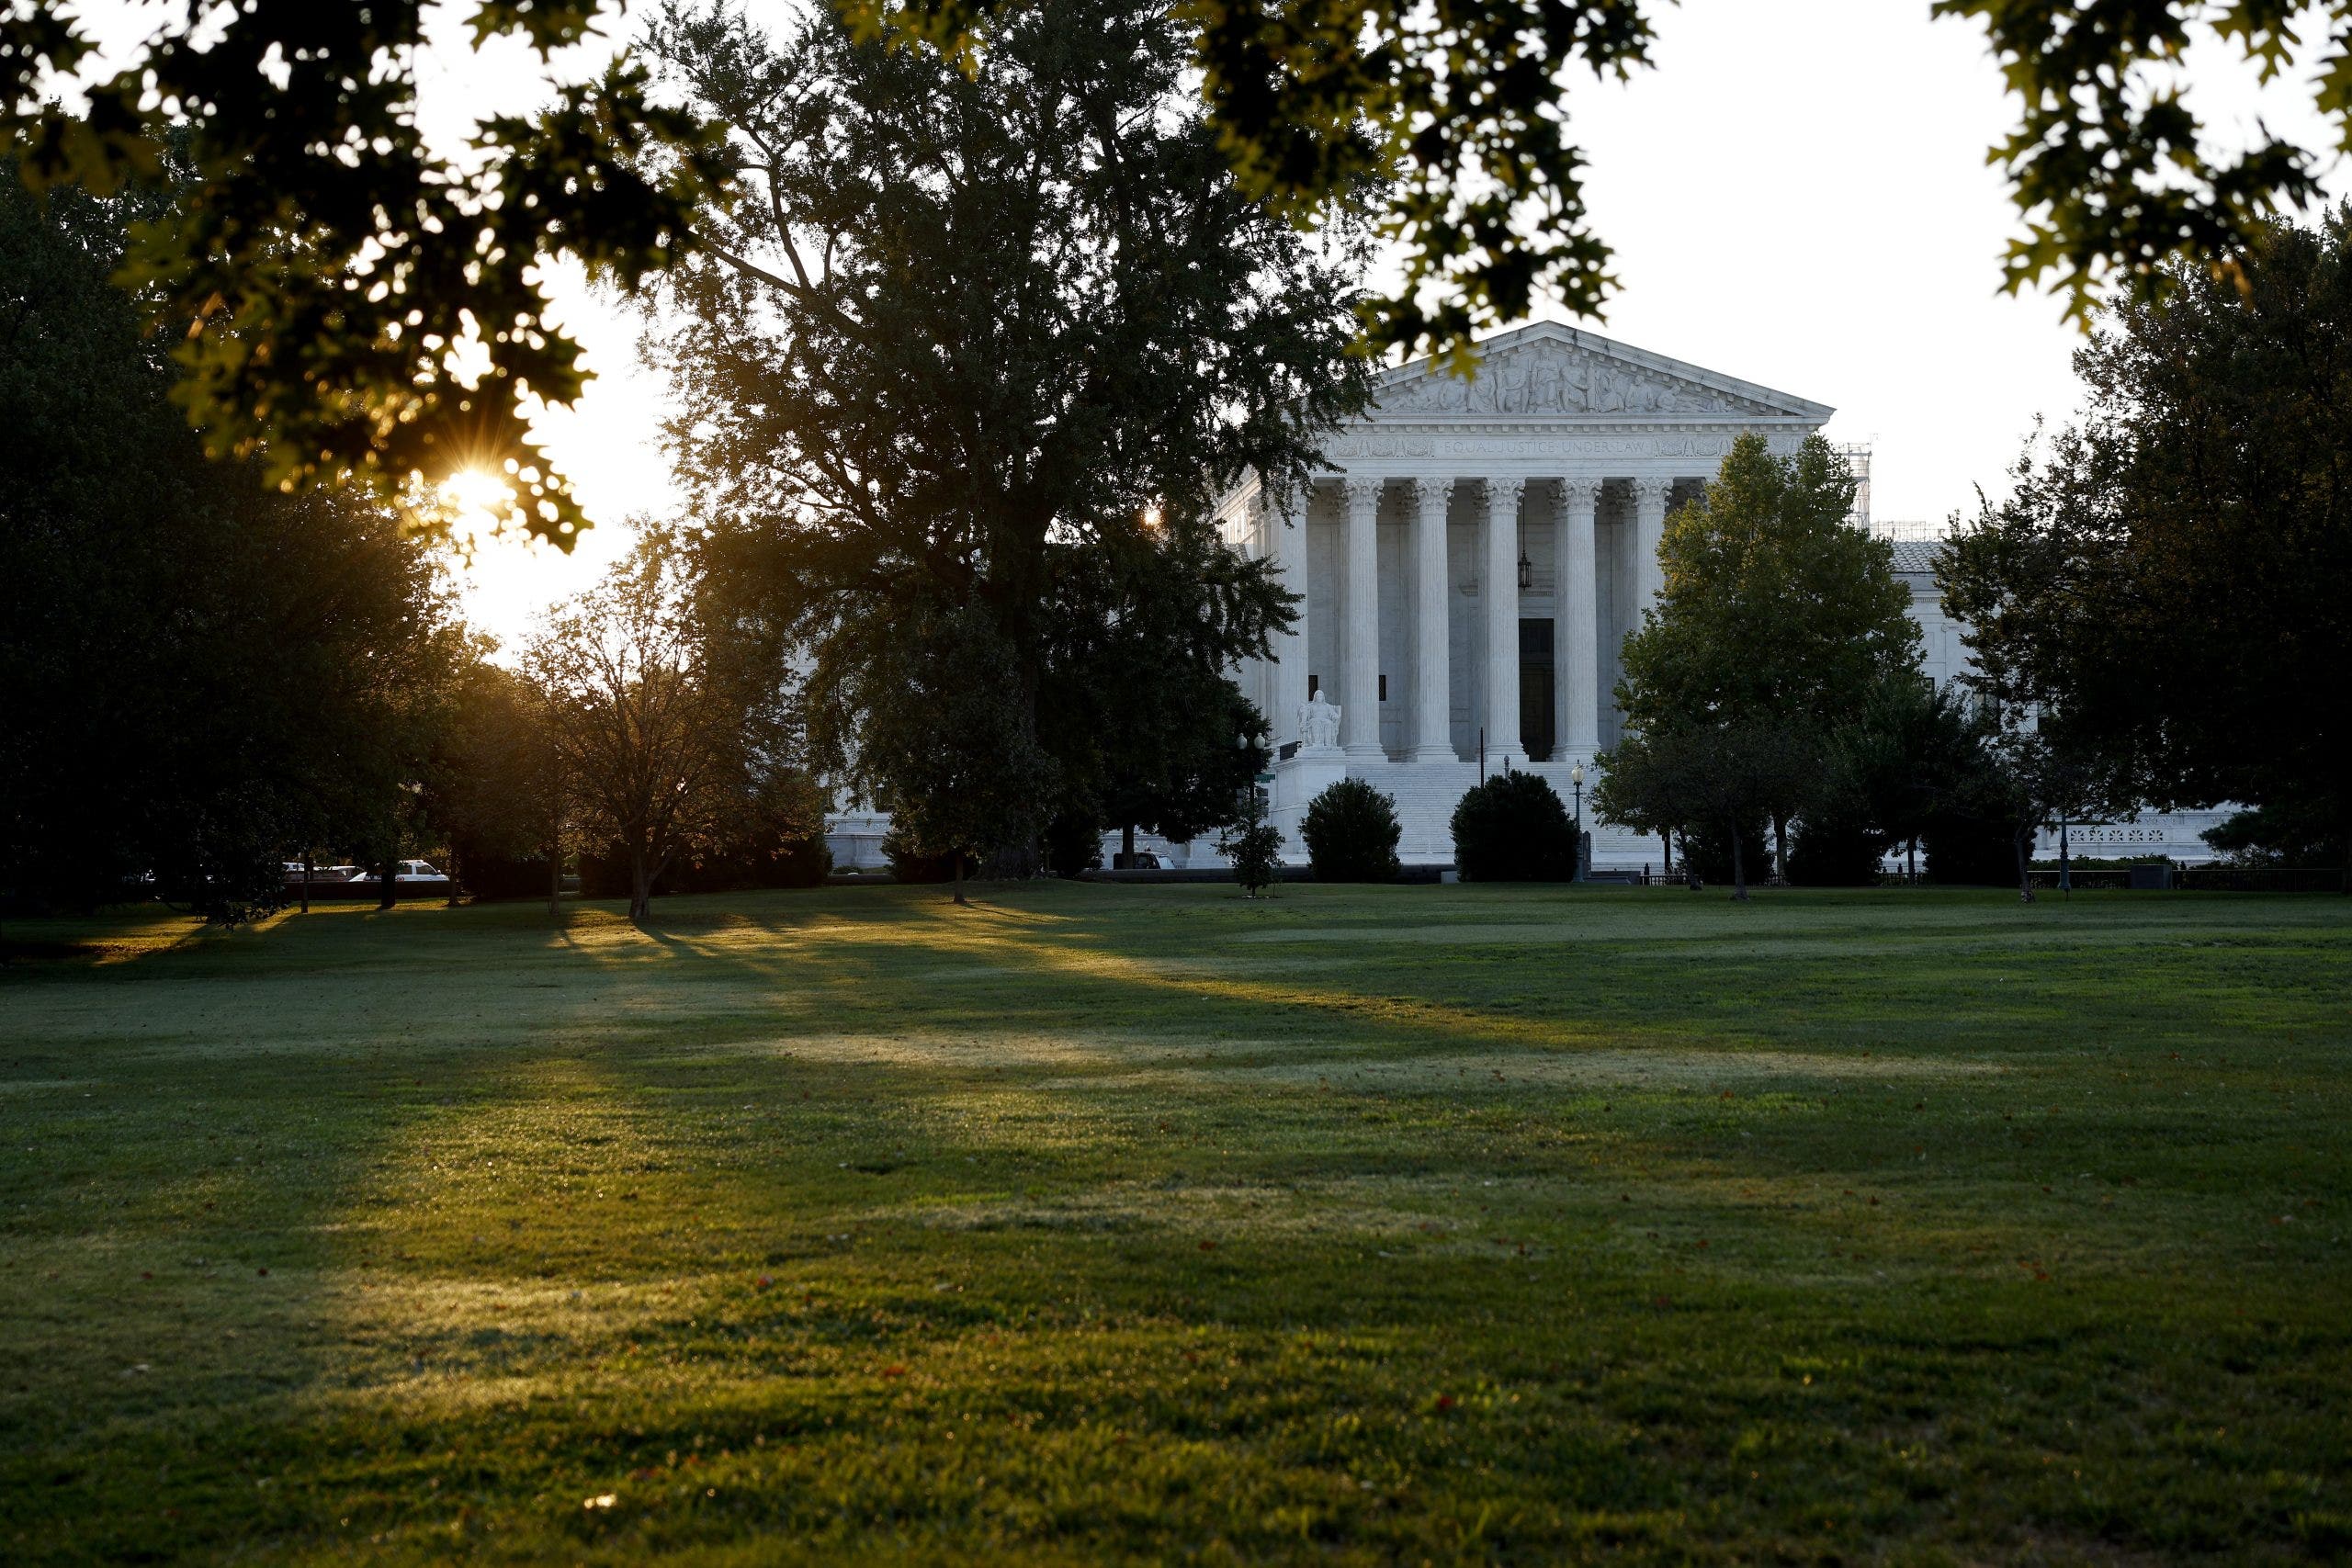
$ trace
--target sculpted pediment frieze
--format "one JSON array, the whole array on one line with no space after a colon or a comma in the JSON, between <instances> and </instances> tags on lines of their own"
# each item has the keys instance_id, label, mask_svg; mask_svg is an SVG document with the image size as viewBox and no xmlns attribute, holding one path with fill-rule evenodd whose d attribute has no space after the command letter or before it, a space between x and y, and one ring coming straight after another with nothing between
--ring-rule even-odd
<instances>
[{"instance_id":1,"label":"sculpted pediment frieze","mask_svg":"<svg viewBox=\"0 0 2352 1568\"><path fill-rule=\"evenodd\" d=\"M1488 348L1476 378L1469 381L1427 367L1417 367L1389 380L1377 393L1374 421L1419 417L1711 416L1721 418L1825 418L1829 411L1792 399L1779 403L1702 380L1703 372L1683 373L1594 346L1603 341L1559 328L1548 328Z\"/></svg>"}]
</instances>

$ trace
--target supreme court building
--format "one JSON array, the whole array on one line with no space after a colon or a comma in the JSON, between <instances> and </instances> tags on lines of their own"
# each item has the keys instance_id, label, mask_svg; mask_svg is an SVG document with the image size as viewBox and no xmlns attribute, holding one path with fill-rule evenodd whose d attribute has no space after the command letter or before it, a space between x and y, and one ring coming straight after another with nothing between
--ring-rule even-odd
<instances>
[{"instance_id":1,"label":"supreme court building","mask_svg":"<svg viewBox=\"0 0 2352 1568\"><path fill-rule=\"evenodd\" d=\"M1224 499L1217 513L1226 541L1247 557L1273 560L1301 603L1296 625L1233 676L1272 727L1272 820L1283 831L1285 861L1306 863L1299 825L1309 801L1340 778L1360 777L1396 800L1406 863L1451 864L1450 815L1484 769L1536 772L1572 805L1572 771L1581 765L1589 794L1596 756L1623 733L1614 698L1623 641L1663 587L1657 550L1667 513L1713 478L1736 438L1753 432L1784 456L1829 420L1831 407L1548 321L1487 338L1476 379L1468 382L1422 362L1385 372L1372 409L1342 428L1324 449L1325 467L1301 492L1278 497L1248 481ZM1926 671L1941 683L1967 672L1966 627L1946 617L1933 579L1933 540L1895 543L1894 564L1922 632ZM2076 853L2211 858L2198 834L2228 813L2213 810L2075 828ZM1597 868L1663 870L1660 841L1597 821L1588 800L1584 815ZM878 866L885 817L837 814L828 832L838 866ZM1213 836L1165 848L1181 866L1222 864Z\"/></svg>"},{"instance_id":2,"label":"supreme court building","mask_svg":"<svg viewBox=\"0 0 2352 1568\"><path fill-rule=\"evenodd\" d=\"M1225 500L1220 515L1227 540L1249 557L1272 559L1304 602L1297 624L1237 677L1273 728L1272 818L1299 856L1298 823L1309 800L1340 777L1362 777L1395 798L1404 832L1398 853L1408 863L1451 863L1450 813L1484 769L1534 771L1572 802L1571 768L1581 763L1589 788L1595 754L1619 739L1623 723L1613 700L1621 644L1663 586L1657 550L1668 512L1704 486L1739 435L1757 434L1785 455L1830 419L1832 408L1556 324L1536 323L1487 340L1477 378L1467 382L1423 362L1385 374L1374 408L1337 434L1324 451L1329 468L1301 492L1279 498L1249 482ZM1596 865L1657 863L1660 845L1593 821ZM1337 735L1317 733L1326 703L1339 707Z\"/></svg>"}]
</instances>

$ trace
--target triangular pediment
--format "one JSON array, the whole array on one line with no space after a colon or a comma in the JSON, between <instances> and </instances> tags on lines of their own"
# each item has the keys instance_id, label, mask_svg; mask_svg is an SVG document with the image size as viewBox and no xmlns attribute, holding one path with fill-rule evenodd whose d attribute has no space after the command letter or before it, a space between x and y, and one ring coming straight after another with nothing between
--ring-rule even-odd
<instances>
[{"instance_id":1,"label":"triangular pediment","mask_svg":"<svg viewBox=\"0 0 2352 1568\"><path fill-rule=\"evenodd\" d=\"M1674 419L1796 422L1815 426L1828 420L1834 409L1627 345L1589 332L1552 322L1538 322L1482 341L1476 378L1466 381L1425 359L1386 372L1379 381L1372 421L1382 423L1467 419L1610 421Z\"/></svg>"}]
</instances>

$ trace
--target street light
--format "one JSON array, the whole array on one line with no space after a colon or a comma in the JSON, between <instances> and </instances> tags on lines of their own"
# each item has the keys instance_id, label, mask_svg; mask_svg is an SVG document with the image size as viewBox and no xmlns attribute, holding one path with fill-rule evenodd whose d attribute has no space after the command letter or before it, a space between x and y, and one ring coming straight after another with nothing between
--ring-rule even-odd
<instances>
[{"instance_id":1,"label":"street light","mask_svg":"<svg viewBox=\"0 0 2352 1568\"><path fill-rule=\"evenodd\" d=\"M1532 560L1522 552L1517 562L1517 581L1519 589L1523 592L1532 588Z\"/></svg>"},{"instance_id":2,"label":"street light","mask_svg":"<svg viewBox=\"0 0 2352 1568\"><path fill-rule=\"evenodd\" d=\"M1583 869L1583 854L1581 819L1581 796L1584 784L1584 771L1580 759L1572 764L1570 778L1575 803L1575 842L1573 852L1575 858L1571 880L1580 881Z\"/></svg>"}]
</instances>

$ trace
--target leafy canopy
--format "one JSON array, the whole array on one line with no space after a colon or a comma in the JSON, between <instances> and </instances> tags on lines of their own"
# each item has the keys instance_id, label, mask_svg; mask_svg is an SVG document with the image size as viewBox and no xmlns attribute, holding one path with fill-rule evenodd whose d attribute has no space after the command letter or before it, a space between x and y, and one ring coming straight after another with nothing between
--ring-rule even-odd
<instances>
[{"instance_id":1,"label":"leafy canopy","mask_svg":"<svg viewBox=\"0 0 2352 1568\"><path fill-rule=\"evenodd\" d=\"M506 480L505 520L567 548L586 517L526 430L537 403L570 404L584 387L577 343L548 321L547 264L567 258L628 288L682 254L694 198L725 172L717 143L695 116L650 98L644 68L621 56L596 74L549 84L549 101L533 116L493 115L477 123L472 157L455 158L427 147L416 112L420 58L427 49L425 0L221 6L188 0L118 74L78 84L79 108L51 96L92 58L88 36L60 8L18 4L0 15L0 140L37 189L77 183L102 193L184 163L184 199L133 227L118 275L170 339L181 374L172 394L215 455L254 456L272 482L354 477L381 496L434 513L427 486L469 469ZM558 51L591 40L605 0L481 0L466 20L473 43L514 36L550 64Z\"/></svg>"},{"instance_id":2,"label":"leafy canopy","mask_svg":"<svg viewBox=\"0 0 2352 1568\"><path fill-rule=\"evenodd\" d=\"M1365 310L1370 338L1380 348L1433 344L1468 364L1471 334L1521 321L1547 295L1575 312L1598 314L1613 287L1608 244L1592 228L1582 196L1586 159L1568 133L1572 94L1596 78L1623 78L1649 64L1655 7L1639 0L1456 0L1433 7L1394 0L1184 0L1211 120L1245 186L1303 218L1382 189L1381 228L1402 254L1402 284ZM2018 128L1992 150L2025 224L2004 265L2007 290L2053 283L2084 317L2111 283L2147 298L2168 287L2167 257L2223 268L2270 211L2311 199L2318 189L2313 152L2267 133L2241 152L2216 147L2178 82L2182 56L2199 39L2238 50L2267 77L2285 68L2315 23L2324 36L2312 90L2314 105L2352 148L2352 0L1933 0L1934 15L1981 24L2019 108ZM849 14L870 30L899 29L966 50L984 49L987 26L1026 0L850 0Z\"/></svg>"},{"instance_id":3,"label":"leafy canopy","mask_svg":"<svg viewBox=\"0 0 2352 1568\"><path fill-rule=\"evenodd\" d=\"M36 198L0 170L0 898L70 905L106 901L141 876L219 915L277 901L283 861L311 848L397 855L413 783L428 761L450 681L472 658L430 553L387 509L352 492L267 493L243 465L209 463L168 401L175 372L108 276L131 226L171 205L170 187L141 183L101 199L71 190Z\"/></svg>"},{"instance_id":4,"label":"leafy canopy","mask_svg":"<svg viewBox=\"0 0 2352 1568\"><path fill-rule=\"evenodd\" d=\"M731 171L714 132L692 111L659 102L627 53L591 75L579 62L625 0L481 0L464 14L473 41L519 38L548 65L551 101L535 116L492 116L478 127L479 162L441 158L423 146L414 112L425 0L228 5L186 0L115 77L76 83L92 54L86 31L62 7L16 0L0 8L0 142L38 186L77 180L101 191L157 165L175 127L185 136L202 198L141 232L124 270L190 372L179 399L216 450L263 453L275 479L356 474L388 495L469 466L507 474L516 491L509 520L565 544L585 518L525 431L533 402L569 403L582 389L576 343L549 319L539 268L567 257L630 287L697 244L690 209ZM1548 296L1573 312L1599 314L1612 288L1610 248L1589 221L1568 103L1588 78L1622 77L1650 63L1653 6L1634 0L1185 0L1177 9L1216 145L1248 194L1308 223L1371 203L1403 264L1397 288L1363 310L1374 348L1435 346L1467 366L1473 333L1520 321ZM2119 283L2132 299L2155 299L2188 269L2227 273L2268 215L2315 197L2318 152L2264 131L2242 150L2216 145L2179 79L2189 46L2211 39L2275 76L2317 37L2312 102L2352 148L2352 0L1934 0L1935 14L1982 25L2020 109L2018 129L1994 149L2024 223L2004 265L2008 290L2053 283L2082 318ZM1040 0L847 0L843 12L865 38L925 39L970 70L1021 30Z\"/></svg>"},{"instance_id":5,"label":"leafy canopy","mask_svg":"<svg viewBox=\"0 0 2352 1568\"><path fill-rule=\"evenodd\" d=\"M823 12L771 39L718 6L665 6L650 33L656 57L701 113L728 128L744 172L732 194L696 219L709 243L663 280L674 318L652 349L677 389L670 445L691 512L708 525L705 553L740 622L803 652L812 742L835 777L924 826L925 848L984 851L1023 840L1073 798L1099 815L1135 784L1153 790L1170 819L1192 815L1196 784L1215 789L1236 736L1257 736L1255 717L1208 698L1289 613L1269 569L1225 548L1210 509L1245 470L1296 483L1330 429L1366 397L1344 268L1239 189L1182 81L1185 40L1163 11L1135 0L1057 0L1003 17L970 74L930 49L861 42ZM1182 717L1221 711L1210 730Z\"/></svg>"},{"instance_id":6,"label":"leafy canopy","mask_svg":"<svg viewBox=\"0 0 2352 1568\"><path fill-rule=\"evenodd\" d=\"M2080 422L2028 445L2006 500L1983 505L1939 563L1947 606L1971 625L1981 688L2008 713L2037 715L2039 730L2087 781L2061 792L2168 808L2233 800L2344 824L2352 814L2352 707L2335 697L2352 657L2352 502L2342 457L2352 446L2352 411L2342 393L2352 373L2352 210L2337 209L2314 229L2272 226L2250 253L2238 283L2177 267L2166 304L2125 306L2104 316L2075 365L2090 393Z\"/></svg>"},{"instance_id":7,"label":"leafy canopy","mask_svg":"<svg viewBox=\"0 0 2352 1568\"><path fill-rule=\"evenodd\" d=\"M1670 514L1661 540L1664 593L1625 644L1617 696L1631 728L1654 731L1732 722L1770 721L1823 733L1856 709L1883 677L1918 665L1918 632L1907 615L1908 592L1894 574L1890 546L1848 522L1856 482L1844 458L1823 439L1810 436L1792 457L1776 457L1753 434L1740 437L1701 498Z\"/></svg>"}]
</instances>

